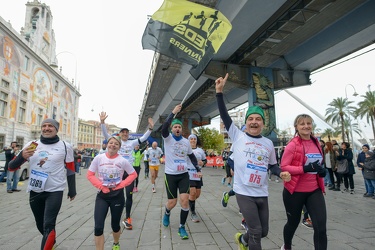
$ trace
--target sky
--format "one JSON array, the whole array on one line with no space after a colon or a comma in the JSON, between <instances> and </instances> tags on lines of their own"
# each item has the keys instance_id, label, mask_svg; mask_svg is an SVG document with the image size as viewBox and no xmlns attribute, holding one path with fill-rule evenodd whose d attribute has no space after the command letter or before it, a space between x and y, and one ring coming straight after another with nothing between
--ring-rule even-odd
<instances>
[{"instance_id":1,"label":"sky","mask_svg":"<svg viewBox=\"0 0 375 250\"><path fill-rule=\"evenodd\" d=\"M119 0L103 1L43 0L50 7L53 17L53 28L55 33L59 66L63 67L62 73L69 78L77 78L81 94L79 112L79 118L98 120L100 111L106 111L108 115L107 122L135 131L136 129L154 52L142 49L141 42L142 35L148 21L147 17L155 12L162 5L162 0L140 0L128 2ZM313 73L310 78L313 85L289 89L289 91L300 98L308 105L324 116L329 103L337 97L346 97L355 104L362 100L360 96L370 89L375 90L374 70L375 60L375 50L318 73ZM292 124L294 119L298 114L305 113L311 114L318 128L323 130L329 126L284 91L277 91L275 97L277 127L281 130L289 129L294 132ZM26 0L0 0L0 16L4 19L10 21L14 29L19 32L24 25ZM360 125L369 139L373 137L369 125L361 120ZM369 50L374 49L375 44L341 60L342 61ZM212 127L219 128L219 118L212 119ZM354 91L358 93L357 97L352 96ZM70 53L59 53L65 51Z\"/></svg>"}]
</instances>

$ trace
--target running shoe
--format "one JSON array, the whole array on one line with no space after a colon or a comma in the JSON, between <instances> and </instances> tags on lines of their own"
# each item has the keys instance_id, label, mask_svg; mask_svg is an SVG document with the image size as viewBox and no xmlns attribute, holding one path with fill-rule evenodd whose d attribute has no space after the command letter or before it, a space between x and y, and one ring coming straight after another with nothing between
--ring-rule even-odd
<instances>
[{"instance_id":1,"label":"running shoe","mask_svg":"<svg viewBox=\"0 0 375 250\"><path fill-rule=\"evenodd\" d=\"M133 187L133 191L131 192L135 193L136 191L136 187Z\"/></svg>"},{"instance_id":2,"label":"running shoe","mask_svg":"<svg viewBox=\"0 0 375 250\"><path fill-rule=\"evenodd\" d=\"M223 207L227 207L228 202L229 200L229 196L228 192L223 192L222 198L221 202Z\"/></svg>"},{"instance_id":3,"label":"running shoe","mask_svg":"<svg viewBox=\"0 0 375 250\"><path fill-rule=\"evenodd\" d=\"M232 188L231 183L227 183L229 184L227 186L231 188L231 186Z\"/></svg>"},{"instance_id":4,"label":"running shoe","mask_svg":"<svg viewBox=\"0 0 375 250\"><path fill-rule=\"evenodd\" d=\"M115 244L116 243L113 243L112 250L120 250L120 246L119 243Z\"/></svg>"},{"instance_id":5,"label":"running shoe","mask_svg":"<svg viewBox=\"0 0 375 250\"><path fill-rule=\"evenodd\" d=\"M312 221L309 219L305 219L307 220L303 220L301 224L308 228L311 228L309 229L313 228Z\"/></svg>"},{"instance_id":6,"label":"running shoe","mask_svg":"<svg viewBox=\"0 0 375 250\"><path fill-rule=\"evenodd\" d=\"M346 188L342 190L342 193L347 192L348 192L350 191Z\"/></svg>"},{"instance_id":7,"label":"running shoe","mask_svg":"<svg viewBox=\"0 0 375 250\"><path fill-rule=\"evenodd\" d=\"M180 239L188 239L189 237L186 231L184 226L181 226L178 231L178 235L182 238Z\"/></svg>"},{"instance_id":8,"label":"running shoe","mask_svg":"<svg viewBox=\"0 0 375 250\"><path fill-rule=\"evenodd\" d=\"M163 217L163 218L162 222L165 227L168 227L170 223L170 213L169 215L165 213Z\"/></svg>"},{"instance_id":9,"label":"running shoe","mask_svg":"<svg viewBox=\"0 0 375 250\"><path fill-rule=\"evenodd\" d=\"M154 193L156 193L156 190L153 186L152 191Z\"/></svg>"},{"instance_id":10,"label":"running shoe","mask_svg":"<svg viewBox=\"0 0 375 250\"><path fill-rule=\"evenodd\" d=\"M248 229L246 221L243 219L242 220L241 225L243 229L246 229L244 230L248 231Z\"/></svg>"},{"instance_id":11,"label":"running shoe","mask_svg":"<svg viewBox=\"0 0 375 250\"><path fill-rule=\"evenodd\" d=\"M225 181L226 179L227 178L223 177L221 182L223 186L225 183Z\"/></svg>"},{"instance_id":12,"label":"running shoe","mask_svg":"<svg viewBox=\"0 0 375 250\"><path fill-rule=\"evenodd\" d=\"M246 246L242 243L240 237L241 239L242 234L240 233L236 233L234 237L235 238L235 242L238 246L238 250L246 250L249 248Z\"/></svg>"},{"instance_id":13,"label":"running shoe","mask_svg":"<svg viewBox=\"0 0 375 250\"><path fill-rule=\"evenodd\" d=\"M274 181L277 183L279 183L279 179L278 178Z\"/></svg>"},{"instance_id":14,"label":"running shoe","mask_svg":"<svg viewBox=\"0 0 375 250\"><path fill-rule=\"evenodd\" d=\"M200 222L200 220L197 214L196 213L192 213L191 216L191 220L196 223L199 222Z\"/></svg>"},{"instance_id":15,"label":"running shoe","mask_svg":"<svg viewBox=\"0 0 375 250\"><path fill-rule=\"evenodd\" d=\"M350 191L350 194L354 194L355 192L352 188Z\"/></svg>"},{"instance_id":16,"label":"running shoe","mask_svg":"<svg viewBox=\"0 0 375 250\"><path fill-rule=\"evenodd\" d=\"M130 230L132 230L132 220L129 216L129 218L123 220L122 222L125 228L125 229Z\"/></svg>"}]
</instances>

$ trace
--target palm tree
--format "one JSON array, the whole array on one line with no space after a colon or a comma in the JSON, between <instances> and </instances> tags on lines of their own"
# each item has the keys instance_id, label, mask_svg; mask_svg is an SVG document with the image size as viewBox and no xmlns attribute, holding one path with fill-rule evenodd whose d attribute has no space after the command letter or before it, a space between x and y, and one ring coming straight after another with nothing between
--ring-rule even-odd
<instances>
[{"instance_id":1,"label":"palm tree","mask_svg":"<svg viewBox=\"0 0 375 250\"><path fill-rule=\"evenodd\" d=\"M331 129L330 128L326 128L321 135L322 138L328 137L328 141L331 141L331 137L335 136L334 135L334 131Z\"/></svg>"},{"instance_id":2,"label":"palm tree","mask_svg":"<svg viewBox=\"0 0 375 250\"><path fill-rule=\"evenodd\" d=\"M354 112L356 118L359 117L361 118L366 117L366 119L367 123L371 124L374 138L375 138L375 126L374 122L375 114L375 91L369 91L364 94L366 95L362 95L360 96L364 98L364 100L358 103L358 107L355 111L355 114Z\"/></svg>"},{"instance_id":3,"label":"palm tree","mask_svg":"<svg viewBox=\"0 0 375 250\"><path fill-rule=\"evenodd\" d=\"M326 109L326 115L325 113L326 119L324 119L328 122L339 124L341 125L341 130L342 140L345 141L345 129L344 125L345 119L343 118L349 118L349 116L355 109L355 107L349 105L353 103L353 101L350 101L346 98L339 97L335 99L334 99L327 105L331 106Z\"/></svg>"},{"instance_id":4,"label":"palm tree","mask_svg":"<svg viewBox=\"0 0 375 250\"><path fill-rule=\"evenodd\" d=\"M344 133L348 139L348 143L350 141L354 144L354 140L352 137L349 141L350 134L350 130L355 133L359 136L361 136L362 131L359 127L358 123L350 123L349 120L345 120L344 125L345 128ZM336 132L336 134L338 134L342 133L341 127L339 126L335 128Z\"/></svg>"}]
</instances>

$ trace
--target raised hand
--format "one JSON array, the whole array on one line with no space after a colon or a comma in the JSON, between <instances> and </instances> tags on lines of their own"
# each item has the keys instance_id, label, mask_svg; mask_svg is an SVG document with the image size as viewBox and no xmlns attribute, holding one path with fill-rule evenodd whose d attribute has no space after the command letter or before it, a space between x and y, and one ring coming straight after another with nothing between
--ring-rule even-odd
<instances>
[{"instance_id":1,"label":"raised hand","mask_svg":"<svg viewBox=\"0 0 375 250\"><path fill-rule=\"evenodd\" d=\"M182 108L182 104L177 104L179 105L176 105L172 112L172 113L176 115L176 114L180 112Z\"/></svg>"},{"instance_id":2,"label":"raised hand","mask_svg":"<svg viewBox=\"0 0 375 250\"><path fill-rule=\"evenodd\" d=\"M223 91L224 86L229 76L229 75L230 74L226 73L225 77L220 77L215 80L215 85L216 93L222 93Z\"/></svg>"},{"instance_id":3,"label":"raised hand","mask_svg":"<svg viewBox=\"0 0 375 250\"><path fill-rule=\"evenodd\" d=\"M153 129L154 125L153 119L150 117L148 119L149 128L152 129Z\"/></svg>"},{"instance_id":4,"label":"raised hand","mask_svg":"<svg viewBox=\"0 0 375 250\"><path fill-rule=\"evenodd\" d=\"M99 115L101 123L104 123L106 118L109 116L105 113L107 112L101 111L103 112L99 113Z\"/></svg>"}]
</instances>

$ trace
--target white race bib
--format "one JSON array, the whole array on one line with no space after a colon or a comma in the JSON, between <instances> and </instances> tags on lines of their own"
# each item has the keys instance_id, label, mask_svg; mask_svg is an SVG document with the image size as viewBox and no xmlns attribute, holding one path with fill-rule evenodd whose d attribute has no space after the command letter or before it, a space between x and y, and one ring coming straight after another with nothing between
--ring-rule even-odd
<instances>
[{"instance_id":1,"label":"white race bib","mask_svg":"<svg viewBox=\"0 0 375 250\"><path fill-rule=\"evenodd\" d=\"M158 158L152 157L154 158L151 158L150 166L151 165L152 166L156 166L160 165Z\"/></svg>"},{"instance_id":2,"label":"white race bib","mask_svg":"<svg viewBox=\"0 0 375 250\"><path fill-rule=\"evenodd\" d=\"M187 168L187 162L184 160L174 160L174 166L177 172L186 172Z\"/></svg>"},{"instance_id":3,"label":"white race bib","mask_svg":"<svg viewBox=\"0 0 375 250\"><path fill-rule=\"evenodd\" d=\"M189 179L195 181L200 181L200 176L199 178L198 173L196 169L197 168L190 168L189 170L188 168L189 175Z\"/></svg>"},{"instance_id":4,"label":"white race bib","mask_svg":"<svg viewBox=\"0 0 375 250\"><path fill-rule=\"evenodd\" d=\"M31 170L28 186L27 191L43 192L45 188L45 184L48 178L48 174L46 174L46 173L34 170Z\"/></svg>"},{"instance_id":5,"label":"white race bib","mask_svg":"<svg viewBox=\"0 0 375 250\"><path fill-rule=\"evenodd\" d=\"M249 164L247 164L243 181L245 185L255 187L262 187L267 177L267 168L260 166Z\"/></svg>"}]
</instances>

